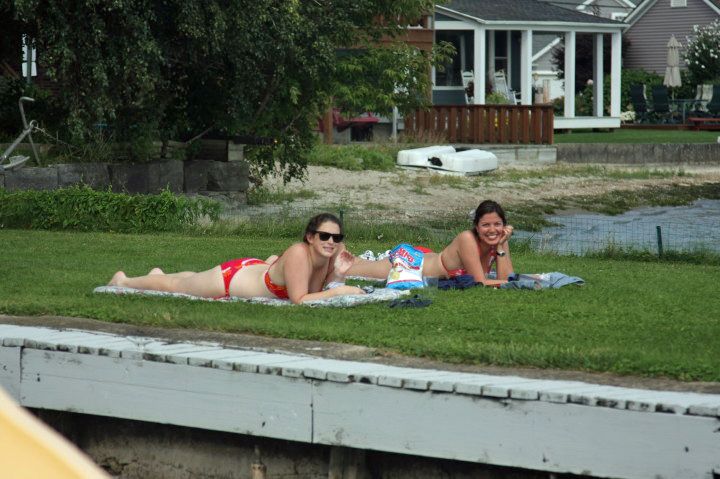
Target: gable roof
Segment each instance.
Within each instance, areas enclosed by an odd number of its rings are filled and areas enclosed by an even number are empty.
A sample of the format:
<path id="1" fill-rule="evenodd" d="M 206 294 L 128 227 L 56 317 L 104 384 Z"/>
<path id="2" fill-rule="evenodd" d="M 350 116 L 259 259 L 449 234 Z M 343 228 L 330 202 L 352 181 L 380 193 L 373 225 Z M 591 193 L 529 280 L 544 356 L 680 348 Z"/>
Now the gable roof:
<path id="1" fill-rule="evenodd" d="M 446 5 L 438 5 L 437 9 L 441 10 L 458 13 L 464 16 L 470 17 L 482 23 L 499 23 L 512 22 L 535 23 L 564 23 L 618 26 L 623 23 L 612 20 L 595 16 L 560 7 L 538 0 L 454 0 Z"/>
<path id="2" fill-rule="evenodd" d="M 657 3 L 657 0 L 644 0 L 641 5 L 637 8 L 625 19 L 626 23 L 632 25 L 636 23 L 649 9 Z M 705 3 L 713 10 L 720 15 L 720 0 L 701 0 Z"/>

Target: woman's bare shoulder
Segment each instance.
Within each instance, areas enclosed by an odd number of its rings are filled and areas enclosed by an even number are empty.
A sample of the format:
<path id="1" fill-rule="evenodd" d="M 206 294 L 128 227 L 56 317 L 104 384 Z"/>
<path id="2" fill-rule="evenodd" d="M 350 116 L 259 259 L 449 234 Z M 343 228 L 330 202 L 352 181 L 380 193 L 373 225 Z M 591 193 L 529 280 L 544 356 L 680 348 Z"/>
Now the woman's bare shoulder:
<path id="1" fill-rule="evenodd" d="M 474 244 L 475 238 L 473 232 L 469 230 L 465 230 L 457 235 L 454 241 L 454 242 L 461 243 L 473 242 Z"/>
<path id="2" fill-rule="evenodd" d="M 291 258 L 305 256 L 308 254 L 308 245 L 303 242 L 299 242 L 291 245 L 283 252 L 282 257 L 286 257 Z"/>

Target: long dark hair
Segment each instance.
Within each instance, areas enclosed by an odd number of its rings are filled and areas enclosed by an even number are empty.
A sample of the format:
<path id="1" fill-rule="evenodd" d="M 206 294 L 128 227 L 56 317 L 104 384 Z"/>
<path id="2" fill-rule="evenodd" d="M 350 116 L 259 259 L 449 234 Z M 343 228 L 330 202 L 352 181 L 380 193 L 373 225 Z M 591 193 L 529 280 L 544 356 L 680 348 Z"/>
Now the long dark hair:
<path id="1" fill-rule="evenodd" d="M 334 215 L 330 213 L 322 213 L 317 215 L 310 219 L 306 227 L 302 240 L 303 242 L 308 243 L 307 236 L 308 234 L 312 235 L 316 232 L 318 227 L 325 222 L 329 221 L 334 223 L 338 225 L 340 229 L 340 233 L 344 235 L 344 227 L 342 222 L 339 218 Z"/>
<path id="2" fill-rule="evenodd" d="M 490 200 L 485 200 L 479 204 L 475 212 L 473 224 L 473 231 L 476 235 L 476 228 L 480 220 L 485 214 L 494 213 L 498 214 L 502 221 L 503 225 L 507 225 L 505 214 L 501 206 L 497 202 Z"/>

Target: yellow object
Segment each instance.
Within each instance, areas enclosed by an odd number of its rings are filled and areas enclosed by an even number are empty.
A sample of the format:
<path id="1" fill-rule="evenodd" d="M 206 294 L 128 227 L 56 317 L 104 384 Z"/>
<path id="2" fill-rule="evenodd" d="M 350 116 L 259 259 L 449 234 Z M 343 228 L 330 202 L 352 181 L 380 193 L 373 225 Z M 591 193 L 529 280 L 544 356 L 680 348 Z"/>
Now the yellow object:
<path id="1" fill-rule="evenodd" d="M 83 453 L 61 435 L 46 425 L 21 406 L 18 405 L 0 388 L 0 478 L 7 479 L 109 479 L 111 477 L 95 464 Z"/>

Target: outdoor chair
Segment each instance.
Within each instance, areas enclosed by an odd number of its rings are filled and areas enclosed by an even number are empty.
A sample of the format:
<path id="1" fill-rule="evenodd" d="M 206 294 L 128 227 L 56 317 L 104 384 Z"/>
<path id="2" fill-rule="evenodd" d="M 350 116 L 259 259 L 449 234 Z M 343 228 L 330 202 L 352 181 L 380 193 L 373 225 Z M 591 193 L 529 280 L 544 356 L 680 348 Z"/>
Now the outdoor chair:
<path id="1" fill-rule="evenodd" d="M 720 85 L 712 85 L 712 96 L 705 106 L 708 115 L 714 117 L 720 117 Z"/>
<path id="2" fill-rule="evenodd" d="M 648 120 L 648 113 L 647 102 L 645 92 L 645 84 L 630 84 L 630 91 L 631 103 L 636 114 L 636 119 L 640 122 L 644 122 Z"/>
<path id="3" fill-rule="evenodd" d="M 652 85 L 652 109 L 651 113 L 659 120 L 664 123 L 671 121 L 670 103 L 669 105 L 668 91 L 667 87 L 663 85 Z"/>
<path id="4" fill-rule="evenodd" d="M 705 106 L 712 96 L 713 84 L 702 84 L 696 86 L 696 94 L 694 100 L 692 104 L 692 110 L 696 113 L 700 114 L 707 111 Z"/>

